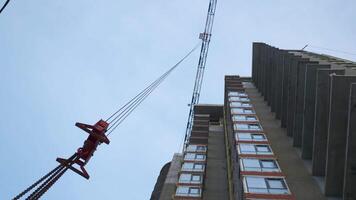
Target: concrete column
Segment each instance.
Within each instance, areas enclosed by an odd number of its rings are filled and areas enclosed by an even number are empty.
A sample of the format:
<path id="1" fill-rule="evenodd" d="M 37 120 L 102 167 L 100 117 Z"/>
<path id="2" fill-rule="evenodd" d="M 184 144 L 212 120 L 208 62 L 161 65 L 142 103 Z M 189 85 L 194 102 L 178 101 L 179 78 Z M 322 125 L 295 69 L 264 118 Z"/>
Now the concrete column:
<path id="1" fill-rule="evenodd" d="M 281 98 L 281 127 L 286 128 L 287 126 L 287 122 L 288 104 L 289 91 L 290 73 L 291 59 L 291 55 L 286 52 L 284 52 L 283 61 L 283 80 L 282 82 L 283 86 Z"/>
<path id="2" fill-rule="evenodd" d="M 309 59 L 303 59 L 298 62 L 297 86 L 296 91 L 296 96 L 295 115 L 294 119 L 293 136 L 293 145 L 296 146 L 300 147 L 302 143 L 302 136 L 303 122 L 304 114 L 303 116 L 304 110 L 304 105 L 305 97 L 304 99 L 305 83 L 305 74 L 308 64 L 317 64 L 317 62 L 310 62 Z"/>
<path id="3" fill-rule="evenodd" d="M 356 199 L 356 189 L 355 191 L 356 185 L 356 122 L 356 83 L 353 83 L 350 90 L 349 104 L 348 125 L 347 145 L 346 156 L 345 171 L 344 178 L 344 182 L 343 199 L 346 200 L 352 200 Z"/>
<path id="4" fill-rule="evenodd" d="M 289 72 L 290 77 L 288 85 L 289 87 L 288 99 L 288 103 L 287 108 L 288 106 L 287 117 L 287 135 L 292 137 L 293 136 L 295 111 L 296 101 L 297 82 L 298 66 L 299 66 L 298 62 L 298 58 L 300 58 L 301 57 L 293 56 L 290 68 L 290 74 Z"/>
<path id="5" fill-rule="evenodd" d="M 346 148 L 347 125 L 348 119 L 348 107 L 350 88 L 352 82 L 356 82 L 356 76 L 331 75 L 330 105 L 329 123 L 328 130 L 327 149 L 326 164 L 325 187 L 325 194 L 329 196 L 342 196 L 343 191 L 344 175 L 344 168 Z"/>
<path id="6" fill-rule="evenodd" d="M 344 70 L 335 70 L 317 69 L 316 88 L 315 120 L 314 129 L 313 151 L 312 162 L 312 174 L 315 176 L 324 176 L 325 174 L 326 155 L 327 137 L 328 124 L 329 112 L 330 88 L 330 73 L 340 74 L 344 74 Z"/>
<path id="7" fill-rule="evenodd" d="M 308 64 L 305 74 L 305 88 L 304 99 L 305 97 L 304 109 L 302 137 L 302 158 L 305 159 L 311 159 L 312 157 L 313 143 L 314 131 L 315 109 L 316 89 L 317 70 L 320 69 L 329 69 L 331 65 Z"/>

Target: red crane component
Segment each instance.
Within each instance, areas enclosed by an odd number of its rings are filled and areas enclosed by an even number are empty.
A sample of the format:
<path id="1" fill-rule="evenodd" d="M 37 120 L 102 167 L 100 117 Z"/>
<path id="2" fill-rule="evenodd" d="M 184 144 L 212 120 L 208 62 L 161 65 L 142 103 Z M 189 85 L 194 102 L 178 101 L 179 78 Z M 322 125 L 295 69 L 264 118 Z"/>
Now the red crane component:
<path id="1" fill-rule="evenodd" d="M 85 140 L 83 146 L 79 148 L 75 154 L 75 155 L 74 159 L 69 159 L 57 158 L 56 160 L 64 166 L 68 167 L 73 171 L 87 179 L 89 179 L 89 175 L 84 167 L 88 162 L 93 155 L 96 150 L 97 146 L 103 143 L 109 144 L 110 142 L 106 135 L 105 134 L 107 130 L 109 125 L 110 124 L 103 120 L 99 120 L 96 124 L 92 125 L 85 124 L 81 123 L 76 123 L 75 125 L 89 134 L 88 138 Z M 76 164 L 79 165 L 80 169 L 73 167 L 72 164 Z"/>

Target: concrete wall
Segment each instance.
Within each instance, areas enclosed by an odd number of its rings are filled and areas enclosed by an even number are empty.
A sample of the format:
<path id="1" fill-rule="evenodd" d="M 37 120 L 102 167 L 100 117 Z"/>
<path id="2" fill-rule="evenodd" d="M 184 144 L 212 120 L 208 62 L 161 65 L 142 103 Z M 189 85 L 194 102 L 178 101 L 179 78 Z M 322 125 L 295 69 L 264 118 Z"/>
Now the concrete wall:
<path id="1" fill-rule="evenodd" d="M 252 78 L 254 84 L 270 108 L 276 119 L 280 119 L 280 126 L 286 129 L 286 135 L 291 138 L 291 143 L 300 154 L 300 158 L 309 166 L 310 175 L 319 176 L 321 188 L 325 195 L 341 198 L 344 194 L 344 199 L 353 199 L 355 184 L 355 177 L 351 175 L 354 171 L 355 162 L 353 152 L 355 152 L 352 122 L 353 107 L 349 105 L 352 91 L 350 84 L 355 82 L 355 72 L 356 63 L 331 56 L 298 50 L 283 50 L 261 43 L 253 43 Z"/>

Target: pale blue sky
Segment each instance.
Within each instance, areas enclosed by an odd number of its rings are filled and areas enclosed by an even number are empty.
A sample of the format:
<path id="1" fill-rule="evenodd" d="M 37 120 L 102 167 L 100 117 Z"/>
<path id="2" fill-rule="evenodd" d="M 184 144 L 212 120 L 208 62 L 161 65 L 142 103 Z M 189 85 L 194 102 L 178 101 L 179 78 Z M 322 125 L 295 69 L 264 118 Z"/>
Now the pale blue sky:
<path id="1" fill-rule="evenodd" d="M 208 0 L 163 0 L 149 1 L 141 0 L 119 1 L 105 0 L 19 1 L 13 0 L 0 16 L 0 134 L 2 142 L 0 146 L 0 199 L 9 199 L 54 167 L 56 156 L 69 156 L 80 146 L 87 135 L 74 126 L 74 122 L 94 123 L 99 119 L 107 116 L 171 66 L 198 42 L 197 36 L 204 28 Z M 178 151 L 185 128 L 198 57 L 198 50 L 154 92 L 112 135 L 110 145 L 101 145 L 87 167 L 92 179 L 88 181 L 71 172 L 67 173 L 46 195 L 45 199 L 118 199 L 141 200 L 149 198 L 162 165 L 171 159 L 174 152 Z M 201 99 L 202 103 L 223 103 L 223 78 L 225 74 L 237 74 L 248 76 L 251 72 L 252 41 L 262 41 L 281 48 L 299 49 L 307 44 L 356 53 L 356 2 L 352 0 L 301 0 L 297 1 L 279 0 L 225 0 L 218 3 Z M 356 60 L 356 56 L 331 52 L 310 48 L 309 50 Z"/>

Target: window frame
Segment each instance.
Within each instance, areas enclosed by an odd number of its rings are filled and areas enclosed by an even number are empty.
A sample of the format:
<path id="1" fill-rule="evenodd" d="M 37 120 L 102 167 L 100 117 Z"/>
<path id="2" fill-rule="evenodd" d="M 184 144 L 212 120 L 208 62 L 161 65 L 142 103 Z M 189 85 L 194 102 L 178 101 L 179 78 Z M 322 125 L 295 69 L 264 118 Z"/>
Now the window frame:
<path id="1" fill-rule="evenodd" d="M 179 185 L 176 190 L 175 192 L 175 196 L 184 197 L 201 197 L 202 193 L 202 191 L 201 187 L 195 186 Z M 186 193 L 178 193 L 179 188 L 183 188 L 188 189 L 188 192 Z M 198 193 L 192 193 L 192 190 L 195 190 L 198 189 Z"/>
<path id="2" fill-rule="evenodd" d="M 261 176 L 243 176 L 243 184 L 244 192 L 247 193 L 263 194 L 280 195 L 291 195 L 291 193 L 287 183 L 285 179 L 285 177 L 279 177 Z M 262 179 L 262 183 L 267 187 L 250 187 L 248 183 L 248 178 L 255 178 Z M 279 180 L 282 184 L 283 188 L 273 188 L 269 182 L 271 180 Z M 277 191 L 275 190 L 283 191 L 281 192 L 274 192 L 272 191 Z M 260 190 L 262 191 L 258 192 L 256 190 Z M 256 191 L 252 191 L 250 190 L 254 190 Z"/>
<path id="3" fill-rule="evenodd" d="M 201 153 L 189 152 L 188 152 L 184 154 L 184 156 L 183 160 L 186 161 L 206 161 L 206 155 Z M 193 158 L 189 157 L 186 156 L 191 155 L 195 156 Z M 197 157 L 202 156 L 202 158 L 201 159 Z"/>
<path id="4" fill-rule="evenodd" d="M 248 158 L 240 158 L 239 161 L 240 166 L 241 170 L 242 171 L 246 172 L 250 171 L 257 172 L 281 172 L 280 166 L 279 165 L 277 161 L 278 160 L 273 159 L 259 158 L 250 158 L 246 157 Z M 259 167 L 246 166 L 246 161 L 248 160 L 257 160 L 258 162 Z M 267 161 L 273 161 L 273 162 L 276 167 L 277 168 L 264 167 L 262 163 Z"/>
<path id="5" fill-rule="evenodd" d="M 261 125 L 262 124 L 256 123 L 236 123 L 232 126 L 234 126 L 234 130 L 237 131 L 263 131 L 263 129 Z M 254 127 L 252 126 L 256 126 L 259 128 L 257 129 L 253 129 L 250 127 Z M 244 129 L 240 127 L 243 126 L 247 126 L 247 129 Z"/>
<path id="6" fill-rule="evenodd" d="M 178 183 L 183 184 L 202 184 L 203 179 L 202 174 L 197 174 L 185 172 L 183 172 L 179 175 L 178 182 Z M 182 180 L 182 176 L 184 176 L 185 175 L 189 175 L 189 180 Z M 194 180 L 194 177 L 199 177 L 199 180 L 198 181 Z"/>
<path id="7" fill-rule="evenodd" d="M 274 155 L 273 151 L 272 150 L 272 149 L 269 144 L 264 144 L 248 143 L 239 143 L 238 145 L 237 143 L 237 148 L 239 156 L 241 154 L 258 155 Z M 250 151 L 246 152 L 241 150 L 242 145 L 243 146 L 253 146 L 254 150 L 255 150 L 254 152 Z M 260 146 L 267 147 L 269 149 L 268 153 L 264 153 L 264 151 L 258 151 L 258 147 L 262 147 Z"/>
<path id="8" fill-rule="evenodd" d="M 256 114 L 254 110 L 255 109 L 249 108 L 235 107 L 231 107 L 231 114 L 234 115 L 244 115 L 242 114 L 249 115 L 254 115 Z M 244 112 L 238 112 L 233 110 L 241 110 Z M 248 110 L 252 112 L 247 112 L 249 113 L 245 112 Z"/>
<path id="9" fill-rule="evenodd" d="M 185 162 L 184 161 L 181 167 L 181 171 L 184 172 L 204 172 L 205 170 L 205 164 L 203 163 L 186 162 Z M 184 165 L 192 165 L 192 168 L 184 168 Z M 202 167 L 201 169 L 196 167 L 196 166 L 200 165 L 199 166 L 201 165 Z"/>
<path id="10" fill-rule="evenodd" d="M 266 142 L 268 141 L 267 137 L 264 133 L 256 132 L 258 133 L 254 132 L 240 132 L 236 131 L 235 134 L 235 140 L 238 141 L 245 141 L 262 142 Z M 261 139 L 254 139 L 253 136 L 256 135 L 260 135 L 264 137 L 261 141 Z M 249 138 L 247 139 L 240 138 L 240 135 L 248 135 L 249 133 Z"/>

